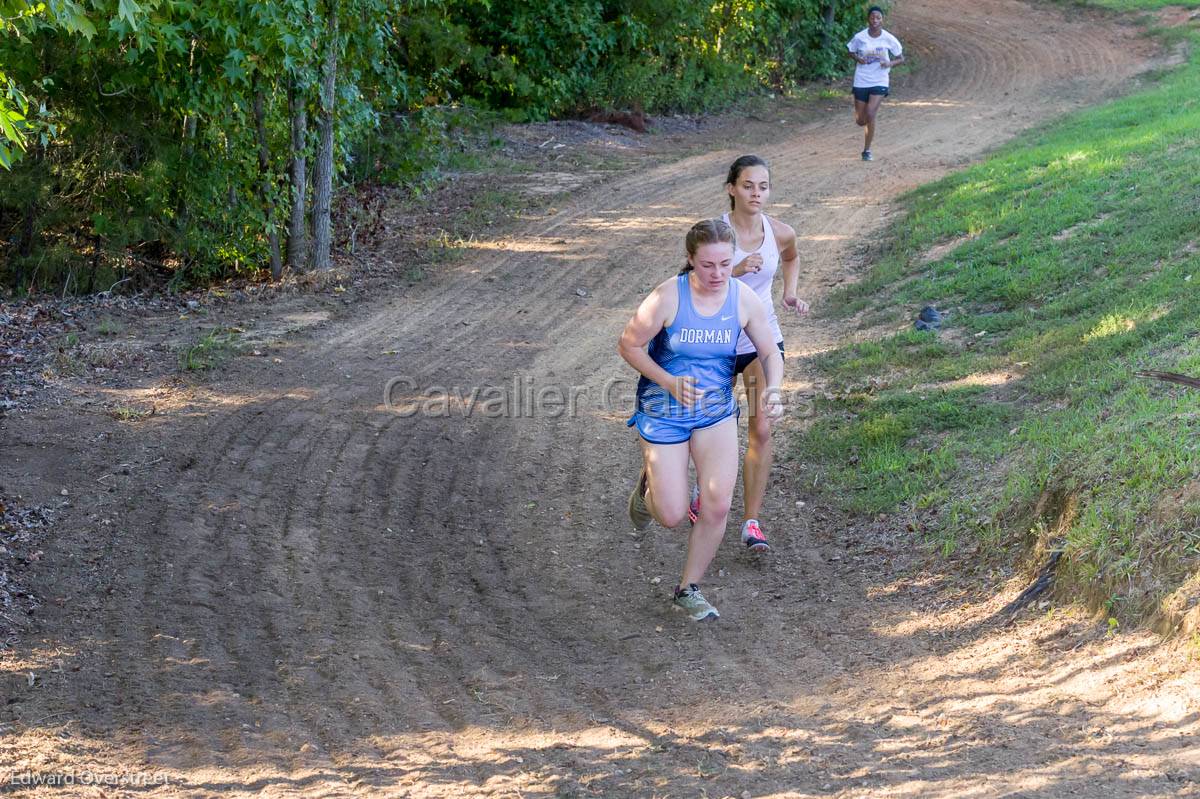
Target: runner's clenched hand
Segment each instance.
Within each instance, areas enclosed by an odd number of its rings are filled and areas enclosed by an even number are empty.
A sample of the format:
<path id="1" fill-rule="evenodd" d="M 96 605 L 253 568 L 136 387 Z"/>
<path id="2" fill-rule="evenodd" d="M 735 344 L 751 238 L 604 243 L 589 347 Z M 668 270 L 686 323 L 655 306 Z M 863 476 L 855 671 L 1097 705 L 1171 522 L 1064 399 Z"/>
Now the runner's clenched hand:
<path id="1" fill-rule="evenodd" d="M 782 299 L 784 307 L 792 310 L 799 315 L 807 314 L 809 310 L 809 305 L 806 301 L 799 299 L 795 294 L 785 294 Z"/>
<path id="2" fill-rule="evenodd" d="M 761 270 L 763 263 L 763 259 L 761 254 L 756 252 L 750 254 L 733 268 L 732 273 L 732 277 L 740 277 L 749 273 L 756 273 Z"/>
<path id="3" fill-rule="evenodd" d="M 779 389 L 772 388 L 768 388 L 761 391 L 760 402 L 761 412 L 772 424 L 782 418 L 784 411 L 780 395 Z"/>
<path id="4" fill-rule="evenodd" d="M 668 389 L 674 398 L 685 406 L 690 407 L 696 403 L 704 393 L 696 389 L 696 377 L 686 375 L 675 377 Z"/>

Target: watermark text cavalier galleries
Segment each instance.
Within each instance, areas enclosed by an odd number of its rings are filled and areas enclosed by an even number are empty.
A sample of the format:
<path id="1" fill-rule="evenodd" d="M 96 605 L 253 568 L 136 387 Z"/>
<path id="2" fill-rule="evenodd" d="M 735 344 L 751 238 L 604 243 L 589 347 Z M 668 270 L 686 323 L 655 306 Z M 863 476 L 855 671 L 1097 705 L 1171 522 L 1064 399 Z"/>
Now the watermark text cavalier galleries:
<path id="1" fill-rule="evenodd" d="M 532 376 L 516 375 L 505 383 L 466 387 L 438 385 L 422 386 L 410 376 L 396 376 L 386 382 L 383 393 L 384 407 L 404 418 L 419 416 L 435 418 L 548 418 L 577 417 L 582 412 L 602 412 L 628 415 L 635 409 L 637 380 L 626 377 L 611 378 L 598 387 L 545 383 L 539 384 Z M 803 392 L 780 392 L 780 400 L 786 413 L 811 411 L 811 394 Z M 744 405 L 744 393 L 735 392 Z"/>

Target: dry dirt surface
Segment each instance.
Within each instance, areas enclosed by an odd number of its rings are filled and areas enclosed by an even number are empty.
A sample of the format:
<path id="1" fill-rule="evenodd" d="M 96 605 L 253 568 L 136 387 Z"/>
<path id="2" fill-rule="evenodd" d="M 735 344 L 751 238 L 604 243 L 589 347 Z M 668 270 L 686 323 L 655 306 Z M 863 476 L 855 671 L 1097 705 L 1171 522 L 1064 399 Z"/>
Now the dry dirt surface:
<path id="1" fill-rule="evenodd" d="M 822 109 L 805 125 L 759 126 L 713 139 L 704 152 L 578 192 L 559 210 L 502 241 L 475 240 L 476 253 L 411 289 L 371 299 L 346 317 L 298 332 L 263 358 L 239 358 L 201 386 L 152 385 L 123 391 L 125 402 L 154 401 L 159 412 L 134 424 L 48 406 L 6 420 L 0 478 L 33 501 L 61 505 L 36 574 L 45 604 L 18 645 L 0 655 L 0 776 L 14 796 L 728 796 L 865 797 L 1170 796 L 1198 794 L 1197 681 L 1188 668 L 1188 643 L 1106 632 L 1080 613 L 1049 608 L 1004 627 L 994 615 L 1022 586 L 1013 580 L 995 597 L 936 570 L 899 525 L 840 519 L 779 465 L 764 520 L 776 551 L 758 560 L 741 552 L 732 527 L 705 590 L 723 612 L 719 623 L 695 626 L 669 608 L 669 588 L 683 560 L 684 535 L 656 528 L 634 534 L 623 512 L 639 455 L 621 403 L 604 403 L 604 389 L 628 390 L 630 371 L 614 353 L 617 334 L 641 295 L 679 265 L 685 227 L 722 209 L 723 170 L 741 151 L 754 148 L 773 163 L 774 213 L 797 228 L 814 319 L 786 320 L 789 387 L 815 391 L 805 358 L 850 334 L 819 319 L 827 288 L 854 277 L 854 254 L 883 224 L 894 198 L 1043 119 L 1126 90 L 1155 54 L 1132 28 L 1070 8 L 1000 0 L 909 0 L 887 20 L 921 68 L 901 79 L 881 112 L 875 164 L 862 164 L 848 99 Z M 518 408 L 513 387 L 571 386 L 578 412 L 555 415 L 553 398 Z M 437 385 L 462 395 L 408 417 L 403 401 Z M 473 386 L 507 391 L 508 414 L 490 391 L 466 414 Z M 402 410 L 384 406 L 384 385 L 403 377 L 394 394 Z M 30 784 L 37 779 L 74 783 L 55 789 Z"/>

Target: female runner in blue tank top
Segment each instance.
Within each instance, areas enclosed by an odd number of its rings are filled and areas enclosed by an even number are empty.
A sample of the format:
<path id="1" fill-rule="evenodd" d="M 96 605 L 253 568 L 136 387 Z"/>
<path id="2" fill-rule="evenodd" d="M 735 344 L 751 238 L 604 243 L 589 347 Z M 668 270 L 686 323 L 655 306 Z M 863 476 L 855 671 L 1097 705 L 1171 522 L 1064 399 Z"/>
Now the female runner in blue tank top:
<path id="1" fill-rule="evenodd" d="M 720 615 L 703 596 L 698 587 L 723 537 L 738 469 L 737 404 L 733 389 L 737 342 L 743 329 L 764 356 L 765 385 L 759 396 L 760 414 L 772 420 L 783 414 L 778 392 L 782 376 L 782 361 L 762 303 L 754 293 L 731 279 L 735 241 L 733 229 L 722 220 L 707 220 L 694 225 L 685 239 L 689 270 L 660 284 L 642 303 L 624 329 L 618 345 L 621 356 L 640 373 L 636 410 L 629 422 L 641 436 L 644 464 L 629 502 L 629 515 L 637 529 L 644 529 L 652 518 L 671 529 L 688 518 L 688 459 L 695 462 L 702 509 L 690 535 L 686 562 L 672 601 L 697 621 Z"/>

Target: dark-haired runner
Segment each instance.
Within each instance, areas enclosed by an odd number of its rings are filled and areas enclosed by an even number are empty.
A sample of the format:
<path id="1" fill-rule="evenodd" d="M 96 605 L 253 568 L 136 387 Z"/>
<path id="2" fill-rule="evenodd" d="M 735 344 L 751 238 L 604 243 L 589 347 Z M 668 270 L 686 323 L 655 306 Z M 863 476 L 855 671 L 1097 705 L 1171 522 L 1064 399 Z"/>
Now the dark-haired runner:
<path id="1" fill-rule="evenodd" d="M 796 296 L 799 266 L 795 232 L 791 227 L 766 215 L 761 210 L 768 204 L 771 190 L 769 168 L 765 160 L 755 155 L 744 155 L 735 160 L 729 169 L 725 186 L 732 210 L 721 218 L 730 223 L 736 234 L 733 275 L 755 293 L 764 304 L 776 346 L 782 354 L 784 341 L 771 295 L 775 276 L 780 269 L 783 274 L 782 302 L 784 309 L 802 314 L 808 312 L 808 304 Z M 735 374 L 741 374 L 748 406 L 748 440 L 742 471 L 744 511 L 741 535 L 742 543 L 752 552 L 767 552 L 770 547 L 761 527 L 759 518 L 773 461 L 771 421 L 758 414 L 758 393 L 766 383 L 759 352 L 747 335 L 742 335 L 738 341 Z"/>
<path id="2" fill-rule="evenodd" d="M 871 149 L 875 131 L 875 121 L 879 106 L 890 90 L 890 68 L 904 62 L 901 45 L 898 39 L 882 27 L 884 11 L 878 6 L 871 6 L 868 12 L 868 27 L 857 33 L 847 45 L 849 54 L 857 64 L 854 77 L 852 93 L 854 97 L 855 119 L 857 125 L 865 127 L 864 146 L 861 157 L 864 161 L 874 160 Z"/>

